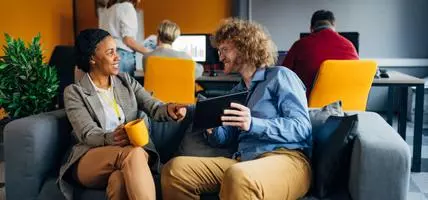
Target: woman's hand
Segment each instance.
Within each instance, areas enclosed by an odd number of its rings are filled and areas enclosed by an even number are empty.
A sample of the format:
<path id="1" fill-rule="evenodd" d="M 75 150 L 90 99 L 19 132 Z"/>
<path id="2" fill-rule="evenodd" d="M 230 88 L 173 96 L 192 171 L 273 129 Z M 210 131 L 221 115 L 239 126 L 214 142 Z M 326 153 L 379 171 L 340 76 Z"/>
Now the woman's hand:
<path id="1" fill-rule="evenodd" d="M 175 121 L 179 121 L 183 120 L 186 115 L 187 111 L 187 106 L 182 104 L 176 104 L 170 103 L 168 104 L 167 105 L 167 111 L 170 117 L 174 119 Z"/>
<path id="2" fill-rule="evenodd" d="M 129 140 L 124 128 L 124 124 L 120 125 L 114 130 L 113 135 L 113 145 L 122 146 L 120 147 L 126 146 L 130 144 Z"/>
<path id="3" fill-rule="evenodd" d="M 231 103 L 231 108 L 235 108 L 233 109 L 226 109 L 224 110 L 224 114 L 221 118 L 223 127 L 224 126 L 232 126 L 240 128 L 242 130 L 247 131 L 250 129 L 251 123 L 251 113 L 249 108 L 240 104 L 235 103 Z"/>

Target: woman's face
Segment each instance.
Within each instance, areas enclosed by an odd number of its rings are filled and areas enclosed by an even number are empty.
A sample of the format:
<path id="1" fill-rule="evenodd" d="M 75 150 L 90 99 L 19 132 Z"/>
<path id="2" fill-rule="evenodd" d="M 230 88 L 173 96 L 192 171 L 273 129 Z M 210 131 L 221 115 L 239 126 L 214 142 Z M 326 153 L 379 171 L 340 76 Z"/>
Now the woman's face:
<path id="1" fill-rule="evenodd" d="M 94 54 L 90 62 L 91 62 L 92 71 L 96 71 L 102 73 L 102 74 L 107 76 L 112 75 L 117 75 L 119 72 L 119 66 L 120 58 L 116 51 L 116 44 L 114 39 L 110 36 L 109 36 L 105 38 L 99 43 L 98 44 Z"/>

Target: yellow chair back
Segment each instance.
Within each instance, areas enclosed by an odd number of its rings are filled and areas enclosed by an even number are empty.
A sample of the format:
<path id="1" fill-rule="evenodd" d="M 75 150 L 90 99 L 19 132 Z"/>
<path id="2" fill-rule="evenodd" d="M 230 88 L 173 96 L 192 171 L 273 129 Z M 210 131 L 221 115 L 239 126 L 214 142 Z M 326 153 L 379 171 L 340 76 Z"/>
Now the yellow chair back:
<path id="1" fill-rule="evenodd" d="M 195 65 L 194 61 L 190 60 L 174 58 L 163 57 L 149 56 L 145 64 L 144 81 L 144 87 L 147 91 L 152 92 L 154 96 L 164 102 L 171 102 L 183 104 L 191 104 L 195 102 Z"/>
<path id="2" fill-rule="evenodd" d="M 309 107 L 321 107 L 330 103 L 340 100 L 342 101 L 342 106 L 343 110 L 356 110 L 365 111 L 369 92 L 377 69 L 377 65 L 375 61 L 369 60 L 326 60 L 321 65 L 320 69 L 314 82 L 314 86 L 310 94 L 309 101 Z"/>

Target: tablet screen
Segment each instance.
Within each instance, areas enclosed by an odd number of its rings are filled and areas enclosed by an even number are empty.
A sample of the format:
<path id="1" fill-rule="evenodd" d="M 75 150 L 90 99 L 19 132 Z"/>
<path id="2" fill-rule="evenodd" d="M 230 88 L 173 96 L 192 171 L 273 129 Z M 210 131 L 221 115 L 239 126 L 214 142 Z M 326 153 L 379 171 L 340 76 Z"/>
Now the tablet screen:
<path id="1" fill-rule="evenodd" d="M 225 109 L 229 108 L 232 102 L 237 103 L 244 105 L 246 104 L 246 99 L 249 91 L 244 91 L 242 92 L 234 93 L 222 96 L 201 100 L 196 103 L 196 107 L 195 112 L 193 123 L 193 128 L 192 126 L 193 131 L 221 126 L 221 117 Z"/>

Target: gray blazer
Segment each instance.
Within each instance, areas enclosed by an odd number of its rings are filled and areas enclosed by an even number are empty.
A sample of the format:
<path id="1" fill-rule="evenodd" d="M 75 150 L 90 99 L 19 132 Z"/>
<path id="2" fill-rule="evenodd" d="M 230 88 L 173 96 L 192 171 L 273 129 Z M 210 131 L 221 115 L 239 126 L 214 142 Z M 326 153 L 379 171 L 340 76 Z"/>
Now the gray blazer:
<path id="1" fill-rule="evenodd" d="M 85 74 L 77 84 L 73 84 L 65 88 L 64 93 L 64 101 L 66 114 L 73 128 L 73 134 L 76 140 L 76 144 L 71 148 L 67 159 L 61 167 L 58 181 L 61 191 L 67 199 L 73 199 L 73 187 L 63 179 L 65 174 L 69 171 L 70 167 L 80 159 L 89 149 L 112 144 L 113 140 L 113 132 L 109 132 L 105 131 L 105 116 L 103 108 L 95 89 L 91 83 L 88 74 Z M 112 78 L 113 82 L 113 89 L 117 102 L 123 110 L 125 117 L 125 123 L 134 120 L 138 117 L 143 118 L 147 125 L 149 125 L 149 117 L 157 121 L 169 121 L 174 120 L 168 116 L 166 104 L 154 98 L 133 78 L 126 73 L 121 73 Z M 159 156 L 151 139 L 150 143 L 143 148 L 150 154 L 150 167 L 154 173 L 158 173 L 160 165 Z"/>

